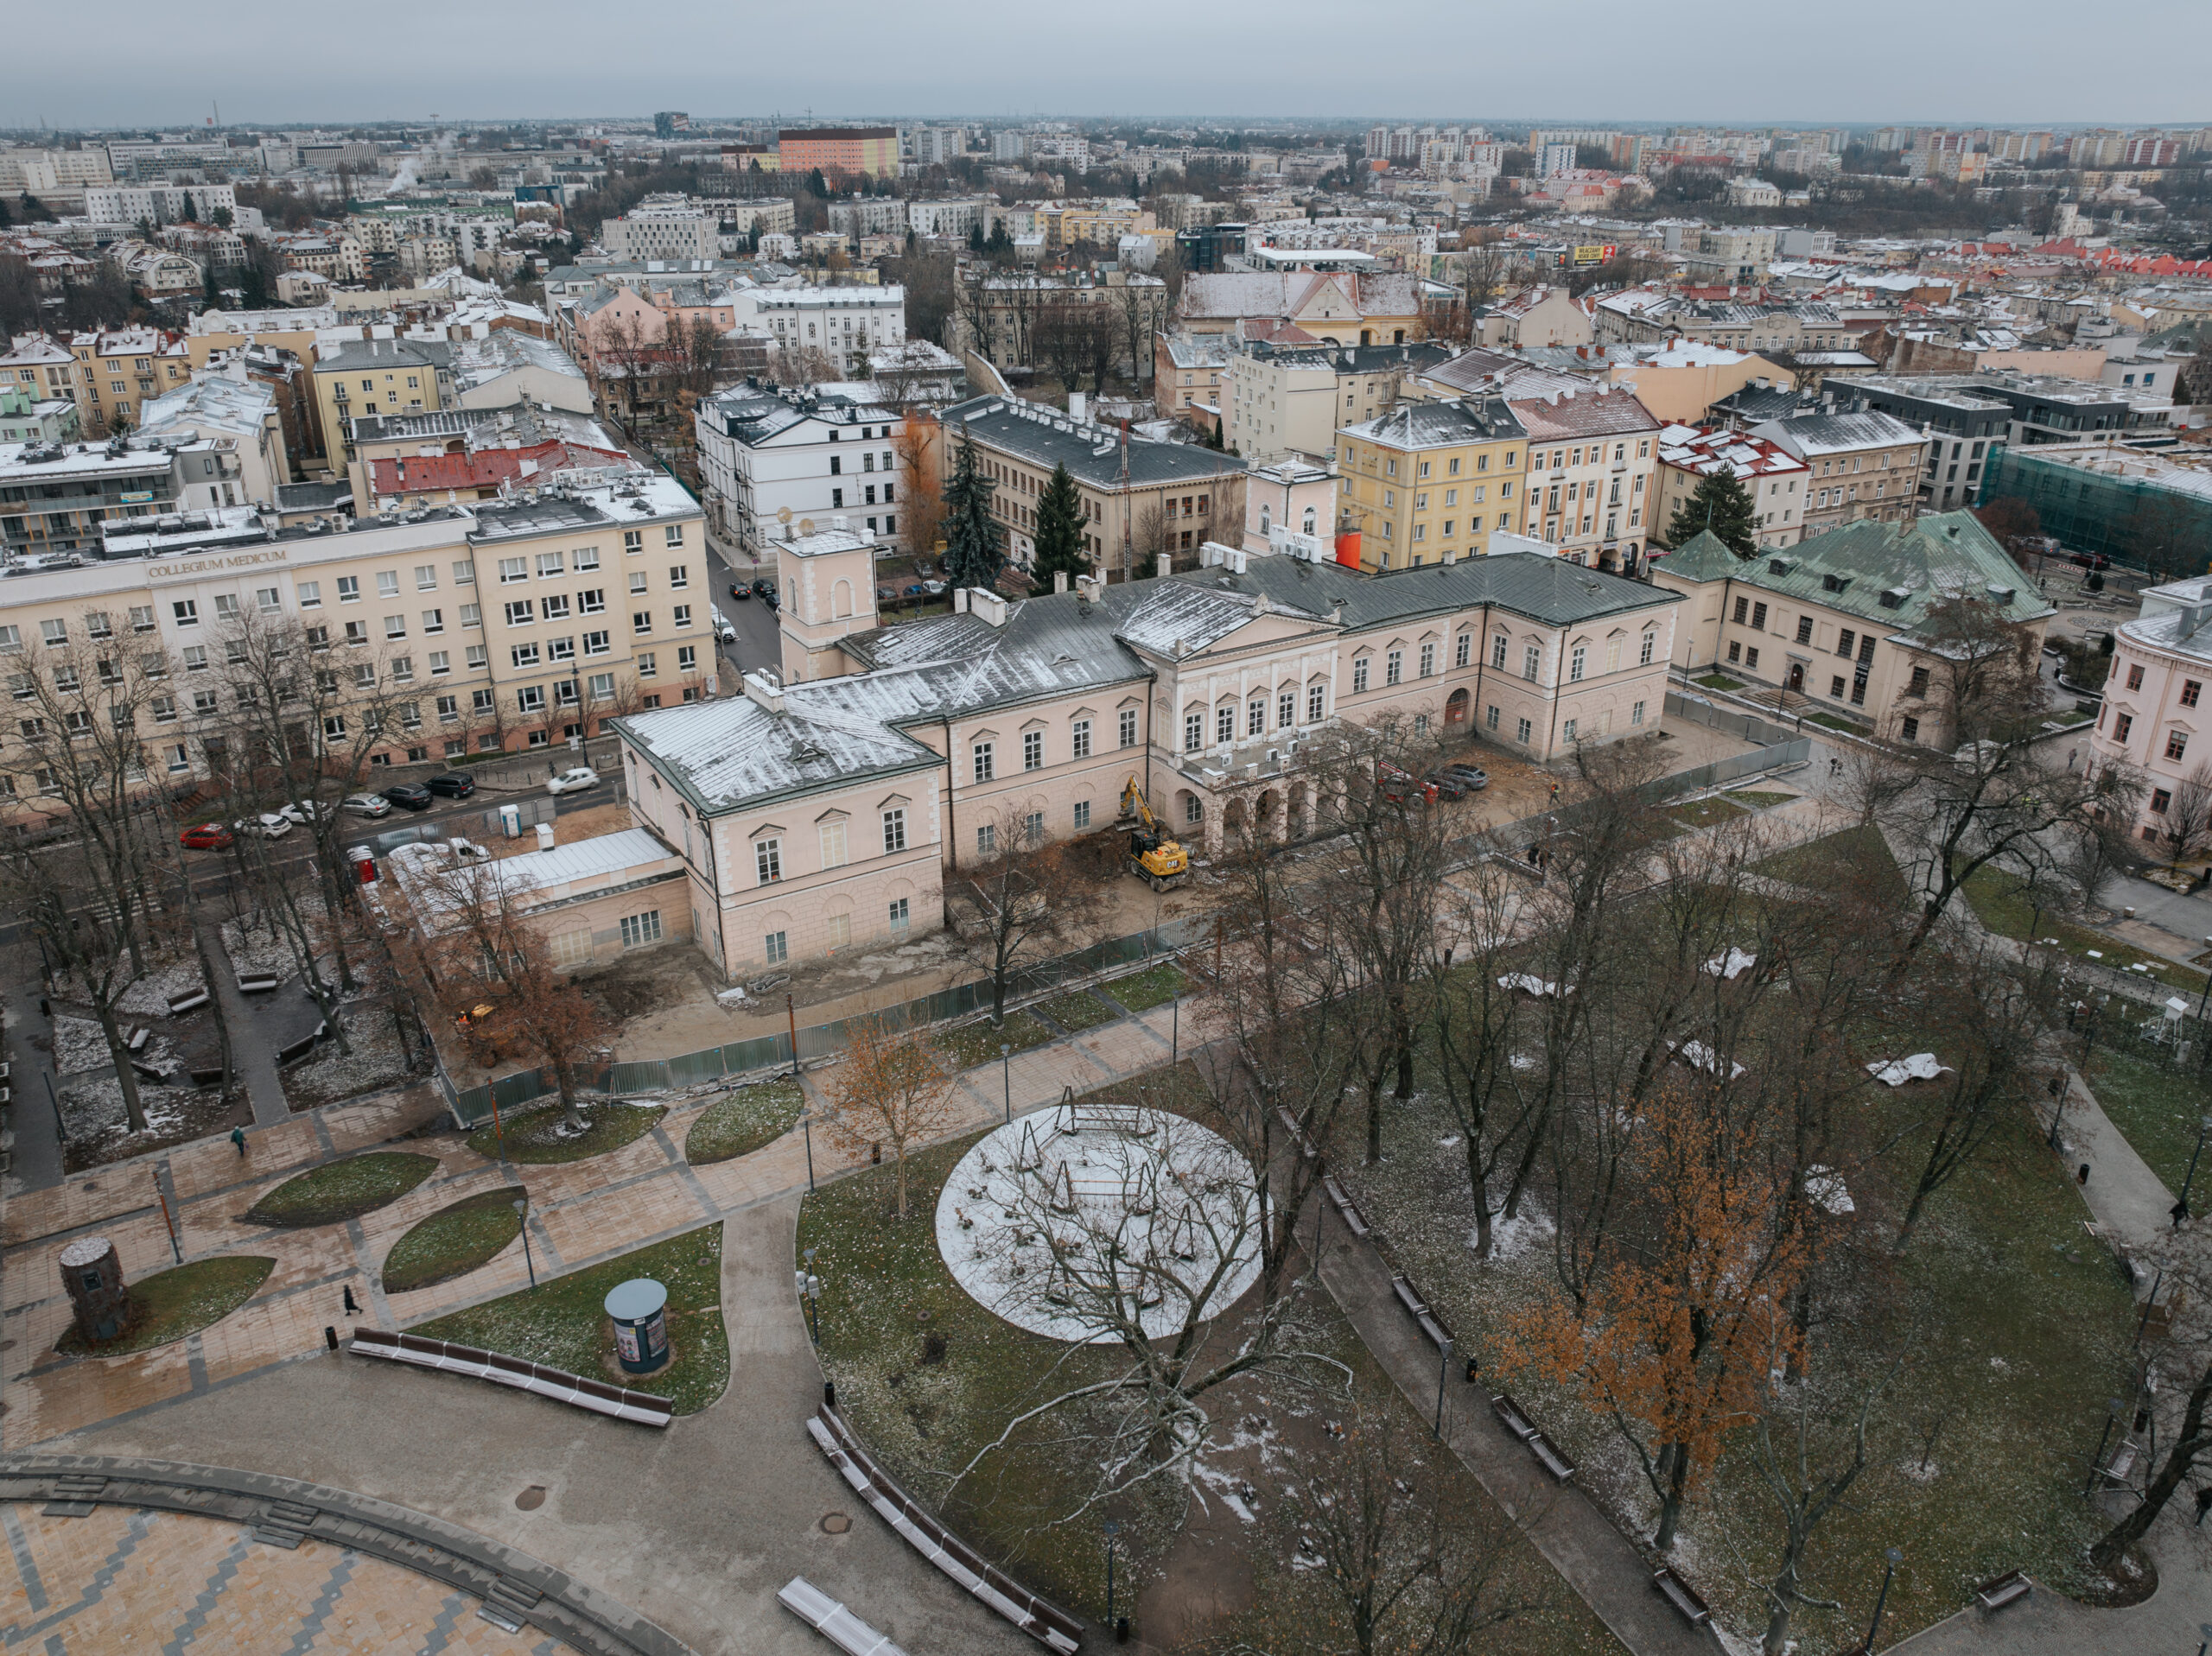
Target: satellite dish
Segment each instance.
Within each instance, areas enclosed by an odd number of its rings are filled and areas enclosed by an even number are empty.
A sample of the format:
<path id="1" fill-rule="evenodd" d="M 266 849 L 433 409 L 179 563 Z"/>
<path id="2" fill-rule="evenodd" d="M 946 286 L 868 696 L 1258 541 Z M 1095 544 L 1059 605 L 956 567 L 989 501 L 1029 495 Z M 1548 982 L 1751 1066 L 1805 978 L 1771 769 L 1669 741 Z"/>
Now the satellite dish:
<path id="1" fill-rule="evenodd" d="M 802 518 L 799 523 L 799 530 L 802 536 L 811 536 L 816 531 L 814 522 L 811 518 Z"/>
<path id="2" fill-rule="evenodd" d="M 787 523 L 791 521 L 792 516 L 791 509 L 786 505 L 779 508 L 777 513 L 778 520 L 781 523 Z"/>

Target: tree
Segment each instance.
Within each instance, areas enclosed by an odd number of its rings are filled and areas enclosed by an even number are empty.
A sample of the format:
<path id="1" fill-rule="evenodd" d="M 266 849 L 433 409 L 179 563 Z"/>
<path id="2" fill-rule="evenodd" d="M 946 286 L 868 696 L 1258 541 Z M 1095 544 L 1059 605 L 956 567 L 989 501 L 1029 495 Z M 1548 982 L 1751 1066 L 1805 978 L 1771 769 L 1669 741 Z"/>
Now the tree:
<path id="1" fill-rule="evenodd" d="M 904 520 L 906 545 L 916 557 L 930 554 L 943 536 L 945 514 L 937 451 L 944 440 L 943 428 L 933 416 L 921 410 L 913 410 L 900 423 L 893 444 L 904 484 L 899 513 Z"/>
<path id="2" fill-rule="evenodd" d="M 1667 531 L 1669 545 L 1678 549 L 1700 532 L 1710 530 L 1741 558 L 1752 557 L 1757 549 L 1757 518 L 1755 503 L 1749 489 L 1729 471 L 1705 474 L 1676 511 Z"/>
<path id="3" fill-rule="evenodd" d="M 1044 955 L 1063 952 L 1084 935 L 1099 913 L 1104 893 L 1072 841 L 1047 841 L 1042 837 L 1042 800 L 1000 804 L 986 822 L 988 852 L 953 871 L 945 882 L 945 906 L 955 934 L 967 955 L 988 975 L 992 988 L 991 1025 L 1002 1025 L 1007 987 L 1016 972 Z"/>
<path id="4" fill-rule="evenodd" d="M 1049 588 L 1055 576 L 1063 573 L 1071 577 L 1090 573 L 1090 562 L 1084 546 L 1087 523 L 1078 491 L 1064 464 L 1058 465 L 1038 500 L 1033 539 L 1035 553 L 1029 574 L 1044 587 Z"/>
<path id="5" fill-rule="evenodd" d="M 943 490 L 947 547 L 945 563 L 946 579 L 953 587 L 991 587 L 1005 562 L 1001 530 L 990 514 L 996 483 L 982 472 L 971 442 L 963 434 L 954 458 L 954 470 Z"/>
<path id="6" fill-rule="evenodd" d="M 1063 300 L 1044 308 L 1032 332 L 1035 348 L 1066 390 L 1071 392 L 1078 388 L 1087 361 L 1087 346 L 1084 332 L 1085 308 Z"/>
<path id="7" fill-rule="evenodd" d="M 898 1218 L 908 1215 L 907 1155 L 910 1147 L 933 1138 L 951 1124 L 957 1076 L 943 1069 L 920 1032 L 896 1031 L 880 1018 L 862 1018 L 851 1025 L 847 1052 L 830 1080 L 829 1126 L 838 1144 L 850 1152 L 879 1145 L 889 1146 L 894 1165 Z"/>
<path id="8" fill-rule="evenodd" d="M 1308 1598 L 1319 1601 L 1299 1618 L 1305 1647 L 1338 1656 L 1452 1656 L 1497 1646 L 1485 1634 L 1530 1608 L 1504 1590 L 1503 1577 L 1516 1532 L 1494 1509 L 1457 1497 L 1449 1486 L 1452 1458 L 1440 1449 L 1423 1454 L 1393 1418 L 1386 1413 L 1357 1418 L 1337 1441 L 1321 1470 L 1291 1488 L 1281 1522 L 1304 1569 L 1291 1577 L 1300 1610 Z"/>
<path id="9" fill-rule="evenodd" d="M 2171 860 L 2174 864 L 2203 849 L 2212 835 L 2212 771 L 2202 764 L 2171 790 L 2171 799 L 2164 814 L 2164 835 L 2170 847 Z"/>
<path id="10" fill-rule="evenodd" d="M 2039 515 L 2031 502 L 2014 494 L 1996 497 L 1974 509 L 1974 516 L 2012 556 L 2015 562 L 2025 567 L 2024 546 L 2042 534 Z"/>

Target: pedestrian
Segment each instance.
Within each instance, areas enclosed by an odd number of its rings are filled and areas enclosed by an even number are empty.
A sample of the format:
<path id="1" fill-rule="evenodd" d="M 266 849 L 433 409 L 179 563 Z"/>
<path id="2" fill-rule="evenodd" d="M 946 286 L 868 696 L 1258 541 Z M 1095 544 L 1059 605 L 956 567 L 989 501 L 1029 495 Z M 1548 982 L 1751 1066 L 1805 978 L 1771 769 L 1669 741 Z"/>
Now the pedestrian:
<path id="1" fill-rule="evenodd" d="M 1832 756 L 1830 765 L 1832 777 L 1840 775 L 1840 757 Z"/>
<path id="2" fill-rule="evenodd" d="M 2196 1492 L 2196 1525 L 2200 1527 L 2203 1525 L 2208 1511 L 2212 1509 L 2212 1484 L 2198 1488 Z"/>
<path id="3" fill-rule="evenodd" d="M 1471 1355 L 1467 1357 L 1465 1367 L 1465 1379 L 1469 1384 L 1478 1383 L 1479 1366 L 1478 1357 Z"/>
<path id="4" fill-rule="evenodd" d="M 2077 1173 L 2077 1183 L 2085 1189 L 2090 1176 L 2090 1164 L 2080 1164 Z"/>
<path id="5" fill-rule="evenodd" d="M 2190 1211 L 2186 1200 L 2177 1200 L 2169 1210 L 2173 1228 L 2177 1229 L 2183 1221 L 2189 1217 Z"/>
<path id="6" fill-rule="evenodd" d="M 234 1126 L 229 1136 L 231 1141 L 236 1148 L 240 1159 L 244 1160 L 247 1152 L 247 1142 L 242 1126 Z"/>
<path id="7" fill-rule="evenodd" d="M 361 1309 L 356 1300 L 350 1284 L 344 1285 L 342 1291 L 344 1309 L 346 1315 L 357 1316 L 361 1314 Z"/>

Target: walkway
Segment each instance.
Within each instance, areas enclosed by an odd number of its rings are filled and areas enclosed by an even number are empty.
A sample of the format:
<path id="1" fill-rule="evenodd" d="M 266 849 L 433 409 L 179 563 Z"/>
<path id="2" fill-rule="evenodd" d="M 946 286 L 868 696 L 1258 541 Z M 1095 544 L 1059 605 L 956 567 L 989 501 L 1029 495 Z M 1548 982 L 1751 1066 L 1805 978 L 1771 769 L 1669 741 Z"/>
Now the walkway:
<path id="1" fill-rule="evenodd" d="M 275 1058 L 276 1048 L 264 1039 L 256 1038 L 257 1012 L 238 987 L 237 975 L 223 943 L 220 918 L 212 904 L 199 907 L 197 930 L 213 980 L 208 987 L 218 1002 L 231 1032 L 235 1078 L 246 1090 L 257 1126 L 266 1127 L 284 1122 L 291 1114 Z M 298 993 L 296 979 L 287 986 Z"/>

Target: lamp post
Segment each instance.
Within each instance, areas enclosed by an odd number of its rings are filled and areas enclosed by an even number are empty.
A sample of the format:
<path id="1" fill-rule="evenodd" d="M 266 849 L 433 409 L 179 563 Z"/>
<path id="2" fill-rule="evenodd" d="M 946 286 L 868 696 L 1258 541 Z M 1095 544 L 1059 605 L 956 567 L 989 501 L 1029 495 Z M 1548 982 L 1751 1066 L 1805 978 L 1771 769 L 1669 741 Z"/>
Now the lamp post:
<path id="1" fill-rule="evenodd" d="M 819 1342 L 817 1304 L 820 1284 L 811 1267 L 817 1251 L 817 1247 L 810 1247 L 802 1251 L 806 1268 L 799 1273 L 802 1297 L 806 1305 L 810 1341 L 818 1348 Z"/>
<path id="2" fill-rule="evenodd" d="M 2185 1176 L 2183 1187 L 2173 1212 L 2174 1222 L 2177 1228 L 2181 1221 L 2190 1216 L 2190 1194 L 2195 1169 L 2201 1155 L 2208 1129 L 2212 1129 L 2212 1114 L 2200 1117 L 2200 1128 Z"/>
<path id="3" fill-rule="evenodd" d="M 816 1190 L 814 1167 L 811 1153 L 810 1122 L 810 1110 L 803 1108 L 799 1120 L 802 1126 L 805 1143 L 810 1194 Z"/>
<path id="4" fill-rule="evenodd" d="M 2205 1020 L 2208 999 L 2212 999 L 2212 973 L 2208 973 L 2205 989 L 2201 994 L 2197 1017 L 2200 1023 Z M 2212 951 L 2212 936 L 2208 936 L 2203 940 L 2209 951 Z"/>
<path id="5" fill-rule="evenodd" d="M 1107 1621 L 1109 1628 L 1115 1624 L 1114 1601 L 1114 1582 L 1115 1542 L 1119 1528 L 1118 1521 L 1109 1519 L 1103 1521 L 1102 1527 L 1105 1539 L 1106 1553 Z"/>
<path id="6" fill-rule="evenodd" d="M 1441 1342 L 1439 1380 L 1434 1420 L 1433 1430 L 1435 1436 L 1441 1439 L 1441 1418 L 1444 1404 L 1446 1385 L 1454 1344 L 1453 1340 L 1448 1336 Z"/>
<path id="7" fill-rule="evenodd" d="M 1902 1560 L 1902 1551 L 1892 1546 L 1886 1551 L 1885 1577 L 1864 1648 L 1871 1655 L 1885 1608 L 1886 1597 L 1896 1567 Z"/>
<path id="8" fill-rule="evenodd" d="M 56 1126 L 57 1139 L 65 1148 L 69 1139 L 65 1118 L 60 1108 L 50 1071 L 41 1070 L 41 1075 L 48 1092 Z"/>
<path id="9" fill-rule="evenodd" d="M 527 1230 L 527 1198 L 518 1196 L 511 1203 L 518 1215 L 525 1253 L 526 1264 L 529 1272 L 531 1287 L 534 1290 L 537 1285 L 535 1276 L 534 1261 Z"/>
<path id="10" fill-rule="evenodd" d="M 1001 1047 L 1002 1070 L 1002 1090 L 1005 1122 L 1009 1125 L 1011 1120 L 1010 1090 L 1010 1044 L 1001 1043 Z"/>
<path id="11" fill-rule="evenodd" d="M 1179 991 L 1171 997 L 1171 1064 L 1179 1064 Z"/>

